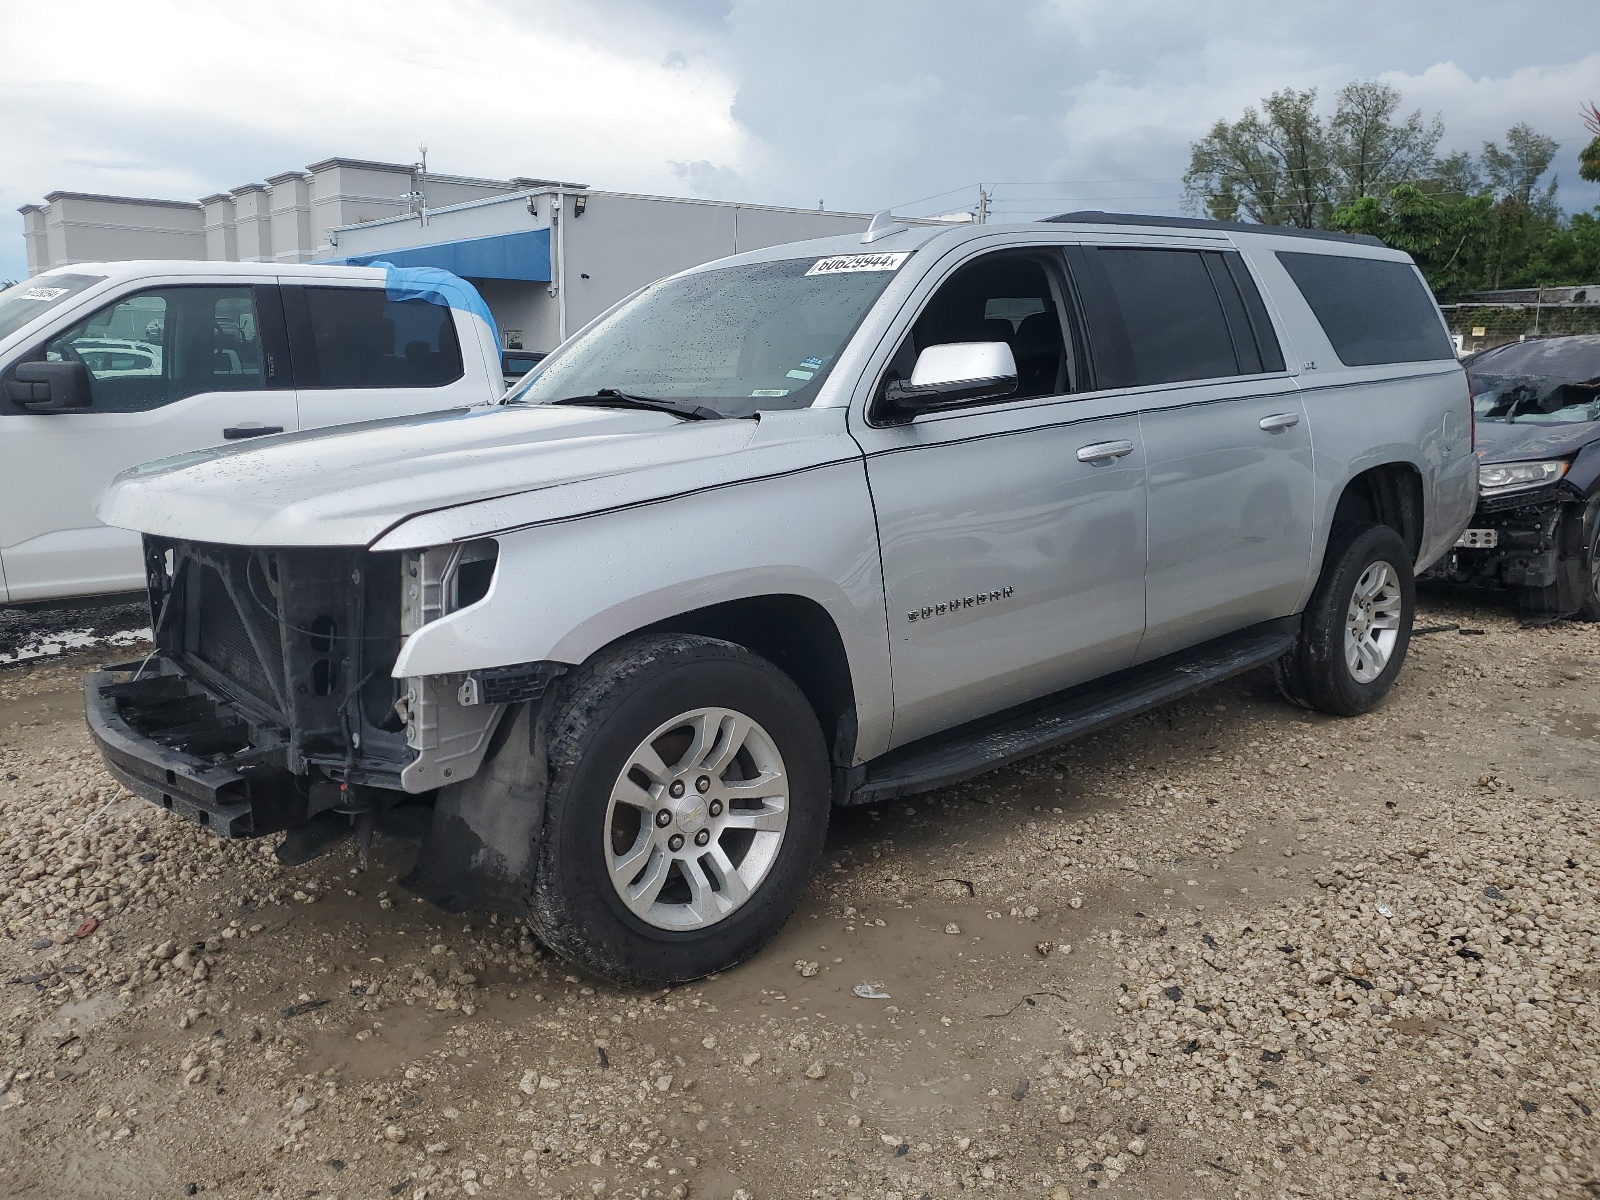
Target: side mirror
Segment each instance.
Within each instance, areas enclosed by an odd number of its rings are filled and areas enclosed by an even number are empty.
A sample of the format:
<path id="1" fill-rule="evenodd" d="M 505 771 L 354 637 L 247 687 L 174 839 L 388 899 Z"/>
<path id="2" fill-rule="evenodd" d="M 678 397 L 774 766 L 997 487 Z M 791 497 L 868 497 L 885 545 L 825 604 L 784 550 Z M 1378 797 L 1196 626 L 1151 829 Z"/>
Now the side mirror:
<path id="1" fill-rule="evenodd" d="M 15 368 L 6 382 L 6 391 L 10 400 L 31 411 L 44 413 L 86 409 L 92 405 L 88 371 L 82 361 L 24 362 Z"/>
<path id="2" fill-rule="evenodd" d="M 909 383 L 898 379 L 889 383 L 885 396 L 893 412 L 906 420 L 921 411 L 953 407 L 979 400 L 1000 398 L 1014 393 L 1018 385 L 1018 373 L 1011 347 L 1005 342 L 972 342 L 930 346 L 920 352 Z"/>

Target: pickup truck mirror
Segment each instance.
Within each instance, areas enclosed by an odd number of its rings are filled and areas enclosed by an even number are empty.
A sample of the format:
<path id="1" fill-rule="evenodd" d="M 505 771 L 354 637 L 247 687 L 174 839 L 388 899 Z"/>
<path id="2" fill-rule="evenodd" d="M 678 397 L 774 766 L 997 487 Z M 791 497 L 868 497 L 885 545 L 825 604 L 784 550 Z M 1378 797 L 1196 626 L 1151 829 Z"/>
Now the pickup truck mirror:
<path id="1" fill-rule="evenodd" d="M 6 394 L 15 403 L 31 411 L 44 413 L 86 409 L 92 405 L 89 376 L 84 363 L 75 361 L 21 363 L 15 368 L 6 382 Z"/>
<path id="2" fill-rule="evenodd" d="M 920 411 L 941 409 L 986 399 L 1000 398 L 1012 394 L 1018 386 L 1018 373 L 1013 353 L 1007 342 L 958 343 L 929 346 L 919 353 L 910 381 L 892 380 L 887 387 L 885 397 L 892 411 L 903 419 L 908 419 Z"/>

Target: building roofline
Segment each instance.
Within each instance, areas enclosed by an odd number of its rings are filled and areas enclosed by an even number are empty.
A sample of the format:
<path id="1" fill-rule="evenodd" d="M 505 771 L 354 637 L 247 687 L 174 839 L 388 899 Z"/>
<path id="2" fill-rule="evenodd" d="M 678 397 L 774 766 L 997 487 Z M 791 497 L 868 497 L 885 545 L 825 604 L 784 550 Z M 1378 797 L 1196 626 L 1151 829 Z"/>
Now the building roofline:
<path id="1" fill-rule="evenodd" d="M 230 189 L 229 196 L 236 197 L 254 192 L 263 192 L 267 190 L 265 184 L 259 183 L 248 183 Z"/>
<path id="2" fill-rule="evenodd" d="M 355 169 L 362 169 L 412 173 L 416 171 L 416 164 L 405 164 L 391 163 L 338 156 L 333 156 L 307 165 L 305 171 L 314 172 L 334 167 L 349 167 Z"/>
<path id="3" fill-rule="evenodd" d="M 307 182 L 308 176 L 304 170 L 289 170 L 266 178 L 265 182 L 268 186 L 272 186 L 293 181 Z"/>
<path id="4" fill-rule="evenodd" d="M 509 182 L 516 189 L 524 192 L 545 189 L 552 189 L 586 191 L 590 189 L 590 184 L 531 177 L 515 176 Z"/>
<path id="5" fill-rule="evenodd" d="M 873 214 L 844 211 L 757 204 L 745 202 L 606 191 L 583 188 L 578 190 L 590 197 L 607 197 L 741 209 L 745 210 L 803 214 L 818 214 L 870 221 Z M 430 218 L 435 218 L 448 213 L 503 203 L 525 202 L 529 197 L 569 192 L 576 190 L 565 185 L 537 187 L 429 209 Z M 370 229 L 388 224 L 417 220 L 417 213 L 411 212 L 380 219 L 337 226 L 334 231 Z M 952 227 L 958 223 L 933 218 L 897 217 L 896 220 L 907 224 Z"/>
<path id="6" fill-rule="evenodd" d="M 125 203 L 192 210 L 199 207 L 199 202 L 88 193 L 69 191 L 54 191 L 46 194 L 44 198 L 47 204 L 63 199 L 74 199 L 101 202 Z"/>
<path id="7" fill-rule="evenodd" d="M 513 181 L 480 177 L 464 176 L 430 172 L 422 176 L 424 182 L 452 183 L 500 188 L 506 191 L 516 190 Z"/>
<path id="8" fill-rule="evenodd" d="M 232 199 L 231 193 L 223 192 L 221 193 L 215 193 L 201 198 L 198 202 L 202 205 L 213 203 L 228 201 Z"/>

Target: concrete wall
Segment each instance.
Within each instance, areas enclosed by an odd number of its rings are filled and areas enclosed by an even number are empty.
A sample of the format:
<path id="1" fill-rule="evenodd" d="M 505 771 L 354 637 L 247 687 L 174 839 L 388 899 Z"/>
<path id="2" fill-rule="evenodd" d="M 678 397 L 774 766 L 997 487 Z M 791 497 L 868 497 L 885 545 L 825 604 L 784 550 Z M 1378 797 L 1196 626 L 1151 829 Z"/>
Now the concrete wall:
<path id="1" fill-rule="evenodd" d="M 273 243 L 269 193 L 261 184 L 248 184 L 232 190 L 238 260 L 250 262 L 273 262 Z"/>
<path id="2" fill-rule="evenodd" d="M 252 183 L 193 203 L 59 192 L 49 194 L 45 203 L 21 208 L 30 274 L 75 262 L 141 259 L 193 259 L 219 261 L 303 262 L 332 254 L 331 231 L 339 227 L 406 215 L 415 205 L 407 194 L 419 190 L 419 177 L 414 166 L 335 158 L 268 178 L 266 185 Z M 444 207 L 512 192 L 511 181 L 453 176 L 427 176 L 420 185 L 430 207 Z"/>
<path id="3" fill-rule="evenodd" d="M 175 258 L 203 258 L 206 244 L 203 210 L 198 203 L 105 196 L 70 192 L 51 192 L 44 206 L 27 206 L 23 211 L 30 274 L 55 266 L 108 259 Z"/>
<path id="4" fill-rule="evenodd" d="M 576 215 L 576 196 L 565 197 L 565 227 L 557 232 L 558 242 L 564 241 L 567 333 L 573 333 L 620 298 L 655 280 L 710 260 L 772 245 L 862 231 L 871 219 L 861 214 L 775 208 L 590 191 L 582 217 Z"/>
<path id="5" fill-rule="evenodd" d="M 711 260 L 767 246 L 864 230 L 871 219 L 867 215 L 605 192 L 540 189 L 429 211 L 425 222 L 420 214 L 336 229 L 337 249 L 326 257 L 344 257 L 522 231 L 552 228 L 552 283 L 473 280 L 502 328 L 523 329 L 525 350 L 550 351 L 561 341 L 563 298 L 566 334 L 571 334 L 619 300 L 654 280 Z M 565 220 L 553 211 L 559 203 Z"/>
<path id="6" fill-rule="evenodd" d="M 558 344 L 558 312 L 555 298 L 550 295 L 547 284 L 499 280 L 473 280 L 474 284 L 494 315 L 501 334 L 502 348 L 509 348 L 507 332 L 518 330 L 522 333 L 522 349 L 548 351 Z"/>
<path id="7" fill-rule="evenodd" d="M 206 237 L 206 259 L 216 261 L 238 261 L 234 200 L 230 194 L 220 193 L 203 198 L 200 202 L 204 215 L 204 229 Z"/>
<path id="8" fill-rule="evenodd" d="M 272 261 L 280 263 L 298 263 L 309 261 L 313 256 L 314 245 L 311 234 L 311 219 L 308 177 L 300 172 L 289 172 L 268 178 L 273 251 Z"/>

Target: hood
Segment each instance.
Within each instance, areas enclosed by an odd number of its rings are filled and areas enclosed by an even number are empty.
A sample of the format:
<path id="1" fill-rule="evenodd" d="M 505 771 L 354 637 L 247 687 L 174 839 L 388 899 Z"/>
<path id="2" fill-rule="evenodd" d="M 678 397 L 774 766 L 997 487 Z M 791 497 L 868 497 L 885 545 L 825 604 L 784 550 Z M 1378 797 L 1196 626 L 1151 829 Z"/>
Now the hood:
<path id="1" fill-rule="evenodd" d="M 1600 440 L 1600 422 L 1579 422 L 1556 424 L 1540 424 L 1532 422 L 1507 423 L 1498 421 L 1479 420 L 1476 425 L 1477 452 L 1482 463 L 1495 463 L 1567 458 L 1585 446 Z"/>
<path id="2" fill-rule="evenodd" d="M 305 432 L 177 456 L 137 467 L 118 476 L 98 504 L 97 515 L 109 525 L 163 536 L 239 545 L 310 546 L 367 546 L 400 522 L 419 514 L 461 505 L 690 463 L 705 464 L 737 452 L 750 442 L 757 422 L 745 420 L 686 422 L 667 414 L 623 409 L 508 405 L 474 407 Z"/>
<path id="3" fill-rule="evenodd" d="M 1473 374 L 1540 376 L 1581 382 L 1600 379 L 1600 333 L 1533 339 L 1492 348 L 1467 357 L 1462 365 Z"/>

